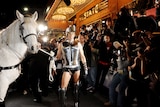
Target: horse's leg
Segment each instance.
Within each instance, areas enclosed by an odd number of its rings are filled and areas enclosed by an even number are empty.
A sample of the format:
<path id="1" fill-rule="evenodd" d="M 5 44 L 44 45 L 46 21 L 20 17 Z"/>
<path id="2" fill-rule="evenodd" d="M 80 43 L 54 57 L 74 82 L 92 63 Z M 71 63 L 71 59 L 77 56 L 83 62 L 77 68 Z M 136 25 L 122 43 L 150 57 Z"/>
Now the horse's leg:
<path id="1" fill-rule="evenodd" d="M 4 102 L 0 102 L 0 107 L 5 107 L 5 103 Z"/>
<path id="2" fill-rule="evenodd" d="M 5 107 L 4 100 L 6 96 L 9 85 L 9 82 L 7 78 L 5 77 L 7 76 L 1 75 L 1 72 L 0 74 L 0 107 Z"/>

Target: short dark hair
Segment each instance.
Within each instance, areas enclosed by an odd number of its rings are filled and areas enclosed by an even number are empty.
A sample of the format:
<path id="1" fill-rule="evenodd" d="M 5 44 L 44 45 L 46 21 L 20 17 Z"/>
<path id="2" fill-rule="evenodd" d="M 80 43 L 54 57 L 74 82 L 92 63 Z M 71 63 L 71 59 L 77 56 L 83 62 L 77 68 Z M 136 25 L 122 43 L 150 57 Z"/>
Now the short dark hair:
<path id="1" fill-rule="evenodd" d="M 138 48 L 140 49 L 138 50 L 140 54 L 144 54 L 144 50 L 142 48 Z"/>
<path id="2" fill-rule="evenodd" d="M 83 31 L 86 27 L 86 25 L 82 25 L 81 29 L 82 27 Z"/>
<path id="3" fill-rule="evenodd" d="M 142 9 L 140 10 L 139 11 L 140 16 L 141 15 L 145 15 L 146 13 L 144 12 L 147 12 L 143 9 Z"/>

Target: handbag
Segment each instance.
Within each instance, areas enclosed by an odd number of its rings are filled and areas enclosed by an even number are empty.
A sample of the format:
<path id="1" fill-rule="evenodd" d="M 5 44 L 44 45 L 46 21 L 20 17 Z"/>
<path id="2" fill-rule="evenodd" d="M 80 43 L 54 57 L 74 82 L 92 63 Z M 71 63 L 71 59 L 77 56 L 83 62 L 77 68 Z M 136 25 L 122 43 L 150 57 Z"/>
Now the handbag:
<path id="1" fill-rule="evenodd" d="M 113 70 L 112 71 L 111 66 L 110 68 L 106 75 L 103 85 L 104 87 L 109 88 L 109 86 L 113 78 L 113 76 L 118 72 Z"/>

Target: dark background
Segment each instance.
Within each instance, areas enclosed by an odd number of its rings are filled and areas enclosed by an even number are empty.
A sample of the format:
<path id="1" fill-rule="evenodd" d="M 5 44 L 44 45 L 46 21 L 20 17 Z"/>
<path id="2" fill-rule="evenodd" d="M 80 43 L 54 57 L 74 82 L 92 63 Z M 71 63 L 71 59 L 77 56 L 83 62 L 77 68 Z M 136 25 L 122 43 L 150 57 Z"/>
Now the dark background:
<path id="1" fill-rule="evenodd" d="M 32 13 L 32 14 L 36 11 L 38 12 L 39 16 L 38 20 L 44 21 L 46 14 L 46 12 L 45 12 L 47 8 L 47 6 L 51 6 L 54 2 L 54 0 L 1 0 L 0 7 L 0 30 L 6 27 L 10 24 L 17 18 L 16 15 L 16 10 L 18 10 L 23 14 L 27 14 L 23 11 L 23 7 L 25 6 L 29 8 L 29 9 L 28 13 Z"/>

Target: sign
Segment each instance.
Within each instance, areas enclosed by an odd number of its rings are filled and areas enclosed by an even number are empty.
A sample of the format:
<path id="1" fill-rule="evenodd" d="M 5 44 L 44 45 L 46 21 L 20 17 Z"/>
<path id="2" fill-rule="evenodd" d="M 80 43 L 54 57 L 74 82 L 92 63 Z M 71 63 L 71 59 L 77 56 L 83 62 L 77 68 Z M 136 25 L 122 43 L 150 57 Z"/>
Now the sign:
<path id="1" fill-rule="evenodd" d="M 80 17 L 80 21 L 84 20 L 89 17 L 101 11 L 106 8 L 108 8 L 108 0 L 105 0 L 103 1 L 98 4 L 97 4 L 93 7 L 87 11 L 83 13 Z"/>

